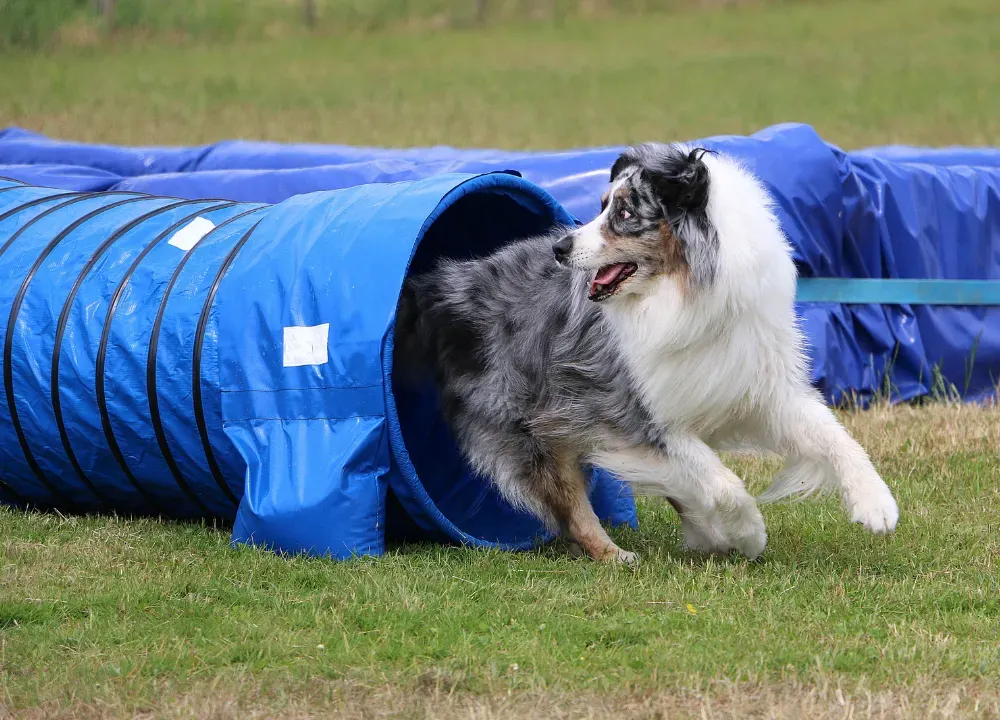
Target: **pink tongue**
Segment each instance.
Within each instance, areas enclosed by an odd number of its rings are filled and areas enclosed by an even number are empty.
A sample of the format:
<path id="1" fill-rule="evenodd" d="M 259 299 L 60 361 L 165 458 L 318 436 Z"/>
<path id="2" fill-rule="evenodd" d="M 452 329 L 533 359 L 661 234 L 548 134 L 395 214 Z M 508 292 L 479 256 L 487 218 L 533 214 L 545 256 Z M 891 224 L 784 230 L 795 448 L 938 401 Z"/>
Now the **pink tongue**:
<path id="1" fill-rule="evenodd" d="M 593 283 L 604 285 L 612 284 L 619 274 L 622 266 L 621 264 L 615 264 L 602 269 L 596 276 Z"/>

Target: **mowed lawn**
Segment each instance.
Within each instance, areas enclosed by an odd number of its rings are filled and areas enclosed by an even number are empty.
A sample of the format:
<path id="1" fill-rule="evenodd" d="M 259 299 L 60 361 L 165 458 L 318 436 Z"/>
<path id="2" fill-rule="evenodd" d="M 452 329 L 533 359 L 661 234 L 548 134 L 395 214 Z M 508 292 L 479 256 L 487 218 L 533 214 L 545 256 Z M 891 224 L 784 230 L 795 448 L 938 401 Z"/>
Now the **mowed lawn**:
<path id="1" fill-rule="evenodd" d="M 267 42 L 154 45 L 139 41 L 110 53 L 100 48 L 40 56 L 0 57 L 0 125 L 18 124 L 63 138 L 120 143 L 200 143 L 234 137 L 398 146 L 437 144 L 518 148 L 559 148 L 658 139 L 692 139 L 720 133 L 750 133 L 775 122 L 811 122 L 825 138 L 848 147 L 899 142 L 922 144 L 992 144 L 1000 141 L 1000 18 L 995 0 L 800 0 L 628 19 L 511 26 L 481 31 L 287 39 Z"/>
<path id="2" fill-rule="evenodd" d="M 900 501 L 902 519 L 896 535 L 874 538 L 849 523 L 834 500 L 765 507 L 771 541 L 761 561 L 700 557 L 680 551 L 679 527 L 671 509 L 644 502 L 639 532 L 616 532 L 619 543 L 643 555 L 638 570 L 616 569 L 570 558 L 560 544 L 534 553 L 508 554 L 432 546 L 402 547 L 381 558 L 343 564 L 230 549 L 227 530 L 161 522 L 0 512 L 0 717 L 209 717 L 485 718 L 606 717 L 1000 717 L 1000 410 L 937 405 L 845 414 L 845 421 L 870 452 Z M 133 144 L 196 143 L 233 138 L 406 146 L 434 144 L 553 148 L 751 132 L 778 121 L 809 121 L 825 138 L 848 147 L 891 143 L 1000 145 L 1000 15 L 993 0 L 842 2 L 833 0 L 693 11 L 647 18 L 342 38 L 302 37 L 242 44 L 174 43 L 0 57 L 0 126 L 15 124 L 63 138 Z M 776 469 L 775 462 L 731 459 L 757 492 Z"/>
<path id="3" fill-rule="evenodd" d="M 619 543 L 642 554 L 638 570 L 617 569 L 570 557 L 561 544 L 525 555 L 430 546 L 402 547 L 381 558 L 339 563 L 230 549 L 226 531 L 164 522 L 69 518 L 0 511 L 3 562 L 0 591 L 0 699 L 21 717 L 177 717 L 317 716 L 434 718 L 623 717 L 742 717 L 770 710 L 782 717 L 853 717 L 876 711 L 890 717 L 970 717 L 1000 713 L 999 484 L 1000 411 L 940 406 L 881 410 L 844 417 L 898 495 L 903 519 L 893 537 L 873 537 L 848 522 L 834 500 L 764 508 L 771 541 L 762 560 L 707 559 L 682 552 L 673 510 L 650 502 L 642 505 L 640 532 L 616 532 Z M 733 462 L 756 491 L 776 469 L 772 462 Z"/>

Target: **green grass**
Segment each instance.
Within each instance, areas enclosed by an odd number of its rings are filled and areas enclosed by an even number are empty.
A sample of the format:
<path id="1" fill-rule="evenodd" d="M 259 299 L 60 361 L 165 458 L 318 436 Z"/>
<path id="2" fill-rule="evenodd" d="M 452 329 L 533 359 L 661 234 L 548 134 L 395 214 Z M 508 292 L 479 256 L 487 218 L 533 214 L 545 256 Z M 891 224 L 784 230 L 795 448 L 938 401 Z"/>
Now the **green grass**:
<path id="1" fill-rule="evenodd" d="M 705 0 L 499 0 L 339 0 L 311 0 L 316 11 L 307 18 L 304 0 L 188 0 L 168 2 L 161 0 L 112 0 L 115 7 L 110 18 L 102 14 L 95 0 L 0 0 L 0 48 L 37 49 L 41 47 L 92 46 L 112 40 L 156 39 L 218 41 L 270 38 L 315 34 L 329 36 L 357 35 L 387 30 L 421 30 L 487 26 L 512 22 L 560 22 L 575 18 L 595 19 L 690 9 Z M 725 3 L 733 0 L 709 0 L 708 4 Z M 783 0 L 757 0 L 776 3 Z"/>
<path id="2" fill-rule="evenodd" d="M 306 692 L 321 707 L 356 688 L 408 688 L 414 698 L 436 691 L 472 697 L 502 696 L 508 691 L 551 697 L 637 697 L 678 687 L 716 692 L 721 684 L 786 687 L 830 681 L 872 690 L 977 687 L 975 698 L 1000 710 L 994 689 L 1000 681 L 1000 581 L 998 574 L 1000 498 L 995 450 L 1000 428 L 998 412 L 941 407 L 847 416 L 899 497 L 903 518 L 896 535 L 875 538 L 849 523 L 834 501 L 765 508 L 771 541 L 763 560 L 752 563 L 734 558 L 707 559 L 682 552 L 673 511 L 643 503 L 640 532 L 617 532 L 620 543 L 643 554 L 639 570 L 617 569 L 571 558 L 559 544 L 534 553 L 511 554 L 432 546 L 399 547 L 381 558 L 339 563 L 230 549 L 226 531 L 158 522 L 67 518 L 0 511 L 3 558 L 0 615 L 2 638 L 0 697 L 14 708 L 45 707 L 87 717 L 86 708 L 162 709 L 200 692 L 242 698 L 250 684 L 256 701 L 275 711 Z M 761 489 L 775 466 L 765 461 L 736 462 L 753 489 Z"/>
<path id="3" fill-rule="evenodd" d="M 590 22 L 515 25 L 477 31 L 333 38 L 305 37 L 266 41 L 169 45 L 124 44 L 110 49 L 59 50 L 45 55 L 0 56 L 0 125 L 17 124 L 65 138 L 123 143 L 199 143 L 235 137 L 399 146 L 434 144 L 520 148 L 561 148 L 655 139 L 690 139 L 718 133 L 748 133 L 781 121 L 809 122 L 827 139 L 848 147 L 895 142 L 926 144 L 990 144 L 1000 142 L 1000 17 L 992 0 L 881 0 L 739 7 Z"/>
<path id="4" fill-rule="evenodd" d="M 935 407 L 847 417 L 900 499 L 903 518 L 897 535 L 876 539 L 851 526 L 833 502 L 766 508 L 770 545 L 760 563 L 683 554 L 672 512 L 643 504 L 641 531 L 616 534 L 620 543 L 644 556 L 636 573 L 569 559 L 559 546 L 519 555 L 426 546 L 398 548 L 383 558 L 342 564 L 229 549 L 227 531 L 167 523 L 0 513 L 0 711 L 34 717 L 190 716 L 499 717 L 791 717 L 1000 715 L 1000 600 L 997 462 L 998 412 Z M 779 121 L 809 121 L 828 139 L 848 147 L 895 142 L 936 144 L 1000 144 L 1000 16 L 992 0 L 831 2 L 771 4 L 630 18 L 498 26 L 480 30 L 215 42 L 186 40 L 144 47 L 128 39 L 113 45 L 0 56 L 0 125 L 16 124 L 64 138 L 133 144 L 198 143 L 234 137 L 361 144 L 555 148 L 750 132 Z M 737 465 L 758 491 L 774 466 L 743 461 Z"/>

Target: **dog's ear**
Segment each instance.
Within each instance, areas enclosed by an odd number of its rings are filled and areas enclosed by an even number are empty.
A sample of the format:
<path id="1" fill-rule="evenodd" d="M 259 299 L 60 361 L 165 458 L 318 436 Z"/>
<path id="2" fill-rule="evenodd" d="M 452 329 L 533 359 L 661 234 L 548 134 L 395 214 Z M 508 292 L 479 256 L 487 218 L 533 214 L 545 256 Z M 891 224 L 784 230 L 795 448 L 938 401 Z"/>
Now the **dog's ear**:
<path id="1" fill-rule="evenodd" d="M 692 279 L 696 285 L 708 285 L 714 280 L 718 258 L 719 238 L 710 221 L 708 209 L 710 182 L 709 168 L 704 161 L 704 155 L 711 151 L 701 148 L 685 151 L 673 146 L 649 146 L 641 166 L 644 177 L 651 185 L 676 236 L 681 239 Z"/>
<path id="2" fill-rule="evenodd" d="M 651 153 L 643 167 L 643 171 L 656 192 L 669 218 L 703 214 L 707 209 L 709 194 L 709 170 L 702 157 L 709 151 L 703 148 L 696 148 L 685 154 L 674 151 L 663 151 Z"/>

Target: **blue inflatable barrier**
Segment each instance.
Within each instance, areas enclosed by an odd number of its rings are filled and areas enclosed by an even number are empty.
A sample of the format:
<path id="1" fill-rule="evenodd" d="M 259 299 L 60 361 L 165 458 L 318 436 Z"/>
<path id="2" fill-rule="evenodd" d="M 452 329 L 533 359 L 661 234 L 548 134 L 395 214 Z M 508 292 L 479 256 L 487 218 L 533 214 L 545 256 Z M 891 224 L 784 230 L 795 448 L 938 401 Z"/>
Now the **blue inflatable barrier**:
<path id="1" fill-rule="evenodd" d="M 205 199 L 177 199 L 123 191 L 103 193 L 55 190 L 0 180 L 0 363 L 4 392 L 0 407 L 0 501 L 80 512 L 157 513 L 180 518 L 214 517 L 234 520 L 233 540 L 280 550 L 346 557 L 383 552 L 386 537 L 421 538 L 507 548 L 528 548 L 548 539 L 535 519 L 512 509 L 465 466 L 436 409 L 434 393 L 394 390 L 392 326 L 400 287 L 411 264 L 420 267 L 443 255 L 465 257 L 573 220 L 551 196 L 512 174 L 484 175 L 442 175 L 420 182 L 364 185 L 346 190 L 298 196 L 276 205 Z M 594 472 L 592 498 L 600 516 L 611 524 L 636 523 L 629 489 L 603 472 Z"/>
<path id="2" fill-rule="evenodd" d="M 846 152 L 825 142 L 808 126 L 786 123 L 746 137 L 723 136 L 696 141 L 701 145 L 735 154 L 756 171 L 775 196 L 782 225 L 792 242 L 805 289 L 811 278 L 866 280 L 894 279 L 991 281 L 1000 279 L 1000 259 L 996 250 L 1000 177 L 1000 148 L 913 148 L 893 146 Z M 0 175 L 67 189 L 106 189 L 193 198 L 221 197 L 246 202 L 276 203 L 298 194 L 367 184 L 419 180 L 455 172 L 472 174 L 511 169 L 549 192 L 574 216 L 585 221 L 595 214 L 610 165 L 622 148 L 612 147 L 560 152 L 517 152 L 436 148 L 397 149 L 265 143 L 237 141 L 187 148 L 124 148 L 57 141 L 15 128 L 0 132 Z M 872 295 L 878 286 L 865 285 L 864 294 L 852 298 L 839 291 L 834 302 L 807 301 L 798 305 L 810 347 L 813 380 L 832 404 L 849 397 L 863 402 L 888 390 L 896 401 L 912 399 L 943 390 L 971 400 L 993 397 L 1000 370 L 1000 312 L 992 305 L 938 305 L 900 299 L 899 295 Z"/>

